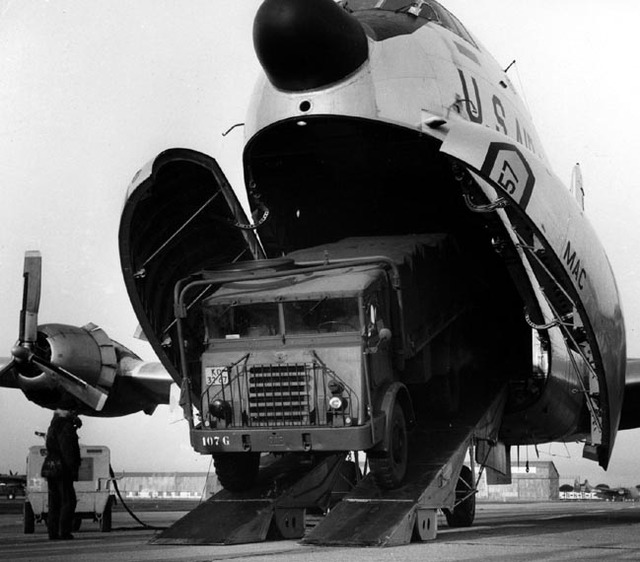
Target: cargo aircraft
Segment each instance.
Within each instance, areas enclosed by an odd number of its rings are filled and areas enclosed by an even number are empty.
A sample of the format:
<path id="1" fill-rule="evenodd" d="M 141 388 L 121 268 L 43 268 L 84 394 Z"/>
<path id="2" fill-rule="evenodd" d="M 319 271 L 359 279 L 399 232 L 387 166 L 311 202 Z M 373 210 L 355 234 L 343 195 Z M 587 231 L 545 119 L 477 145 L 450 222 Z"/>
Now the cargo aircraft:
<path id="1" fill-rule="evenodd" d="M 596 494 L 598 498 L 609 501 L 640 501 L 640 491 L 636 486 L 611 488 L 605 485 L 598 485 L 590 491 Z"/>
<path id="2" fill-rule="evenodd" d="M 618 430 L 640 427 L 640 364 L 627 359 L 623 315 L 615 279 L 604 250 L 586 216 L 579 169 L 568 189 L 552 170 L 531 118 L 506 72 L 454 15 L 436 0 L 265 0 L 254 17 L 253 42 L 263 72 L 255 87 L 245 123 L 244 174 L 250 210 L 247 214 L 214 157 L 186 148 L 170 147 L 137 172 L 130 187 L 119 227 L 121 265 L 128 293 L 143 331 L 168 374 L 180 386 L 194 450 L 213 455 L 220 480 L 230 493 L 247 489 L 260 480 L 260 459 L 265 453 L 321 459 L 329 453 L 366 450 L 374 478 L 364 480 L 342 501 L 315 535 L 316 542 L 377 544 L 382 535 L 401 542 L 415 531 L 427 538 L 435 508 L 444 509 L 450 525 L 468 525 L 473 521 L 473 471 L 463 465 L 462 451 L 475 447 L 471 461 L 488 466 L 496 478 L 510 478 L 510 448 L 555 441 L 584 441 L 584 456 L 607 469 Z M 137 360 L 95 328 L 36 327 L 31 292 L 27 290 L 20 339 L 2 379 L 24 390 L 28 397 L 50 407 L 61 399 L 116 413 L 119 400 L 158 402 L 158 394 L 146 393 L 128 366 Z M 379 520 L 363 505 L 387 501 Z M 396 516 L 406 523 L 385 534 L 380 528 Z M 345 521 L 358 520 L 358 533 Z M 293 518 L 279 520 L 287 529 Z"/>
<path id="3" fill-rule="evenodd" d="M 0 474 L 0 496 L 5 496 L 9 499 L 13 499 L 17 496 L 24 494 L 26 483 L 26 475 L 20 475 L 11 471 L 7 474 Z"/>

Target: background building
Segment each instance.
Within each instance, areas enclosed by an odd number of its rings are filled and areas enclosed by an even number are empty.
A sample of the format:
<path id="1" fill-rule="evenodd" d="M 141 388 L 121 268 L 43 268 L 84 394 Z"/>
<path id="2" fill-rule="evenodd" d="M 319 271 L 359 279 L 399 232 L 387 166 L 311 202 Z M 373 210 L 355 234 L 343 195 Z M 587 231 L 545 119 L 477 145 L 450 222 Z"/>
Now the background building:
<path id="1" fill-rule="evenodd" d="M 559 499 L 559 474 L 553 462 L 549 461 L 530 461 L 526 463 L 512 464 L 512 483 L 505 485 L 487 485 L 486 472 L 484 472 L 478 486 L 477 500 L 482 501 L 551 501 Z"/>

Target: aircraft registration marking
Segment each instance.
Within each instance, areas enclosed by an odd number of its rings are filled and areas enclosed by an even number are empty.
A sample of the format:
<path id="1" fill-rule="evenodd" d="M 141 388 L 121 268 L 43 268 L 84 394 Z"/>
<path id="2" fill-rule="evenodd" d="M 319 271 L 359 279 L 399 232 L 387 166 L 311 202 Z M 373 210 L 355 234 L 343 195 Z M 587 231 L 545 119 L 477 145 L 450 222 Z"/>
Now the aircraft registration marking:
<path id="1" fill-rule="evenodd" d="M 525 126 L 526 119 L 516 111 L 510 108 L 510 104 L 505 103 L 501 97 L 495 93 L 487 91 L 482 80 L 478 80 L 473 75 L 458 68 L 458 73 L 463 94 L 457 94 L 459 105 L 465 108 L 467 116 L 471 122 L 493 128 L 514 140 L 534 153 L 540 155 L 533 138 Z M 485 110 L 489 105 L 493 110 L 492 116 Z M 488 102 L 491 93 L 490 105 Z"/>
<path id="2" fill-rule="evenodd" d="M 567 241 L 563 255 L 564 260 L 567 268 L 574 279 L 578 287 L 582 290 L 584 289 L 584 281 L 586 277 L 586 269 L 582 266 L 582 262 L 575 249 L 572 251 L 571 243 L 568 239 Z"/>
<path id="3" fill-rule="evenodd" d="M 488 177 L 496 183 L 511 197 L 517 201 L 522 208 L 526 209 L 532 193 L 535 182 L 535 177 L 527 161 L 517 147 L 510 143 L 492 142 L 489 146 L 481 170 L 481 174 Z"/>

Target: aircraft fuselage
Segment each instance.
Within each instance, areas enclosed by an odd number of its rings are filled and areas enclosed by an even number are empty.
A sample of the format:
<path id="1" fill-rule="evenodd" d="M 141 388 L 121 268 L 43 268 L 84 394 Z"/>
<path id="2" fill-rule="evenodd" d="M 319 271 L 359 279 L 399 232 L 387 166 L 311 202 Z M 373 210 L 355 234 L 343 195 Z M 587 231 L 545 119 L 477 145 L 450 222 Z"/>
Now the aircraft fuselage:
<path id="1" fill-rule="evenodd" d="M 184 148 L 165 151 L 134 179 L 121 223 L 122 265 L 128 290 L 144 331 L 165 366 L 197 405 L 201 398 L 203 322 L 172 305 L 186 277 L 213 266 L 253 258 L 276 258 L 297 250 L 333 243 L 349 237 L 391 237 L 413 234 L 443 233 L 455 242 L 479 294 L 458 341 L 438 344 L 436 355 L 459 358 L 468 355 L 479 368 L 472 383 L 488 387 L 498 379 L 510 389 L 499 438 L 507 445 L 586 439 L 586 453 L 606 467 L 617 430 L 624 386 L 625 336 L 617 289 L 606 255 L 577 200 L 553 174 L 531 119 L 505 72 L 458 20 L 435 2 L 349 1 L 345 9 L 330 1 L 265 0 L 254 23 L 254 44 L 265 73 L 257 82 L 245 124 L 246 144 L 243 157 L 246 186 L 258 236 L 252 231 L 215 160 Z M 174 313 L 187 318 L 184 333 L 174 334 Z M 180 359 L 175 340 L 187 341 L 186 355 Z M 198 297 L 186 309 L 197 309 Z"/>

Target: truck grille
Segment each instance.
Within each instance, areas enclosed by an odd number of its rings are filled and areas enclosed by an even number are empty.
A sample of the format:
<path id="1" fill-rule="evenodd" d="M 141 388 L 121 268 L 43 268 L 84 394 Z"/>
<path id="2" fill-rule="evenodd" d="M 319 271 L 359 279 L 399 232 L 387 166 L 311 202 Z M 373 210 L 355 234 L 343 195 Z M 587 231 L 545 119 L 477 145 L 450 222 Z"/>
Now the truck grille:
<path id="1" fill-rule="evenodd" d="M 335 374 L 322 365 L 311 363 L 301 363 L 249 364 L 242 362 L 227 368 L 228 377 L 222 377 L 203 391 L 202 402 L 205 425 L 216 427 L 249 427 L 323 426 L 336 424 L 336 414 L 328 411 L 328 399 L 330 395 L 327 384 L 332 380 L 340 381 Z M 357 411 L 356 395 L 343 383 L 348 404 L 347 408 L 339 414 L 343 421 L 348 417 L 353 417 Z M 209 406 L 219 400 L 231 405 L 224 419 L 211 415 Z"/>
<path id="2" fill-rule="evenodd" d="M 247 367 L 248 395 L 248 415 L 251 426 L 259 427 L 297 425 L 310 425 L 312 412 L 314 413 L 312 395 L 315 376 L 313 365 L 297 364 L 268 364 L 266 365 L 255 365 Z"/>

